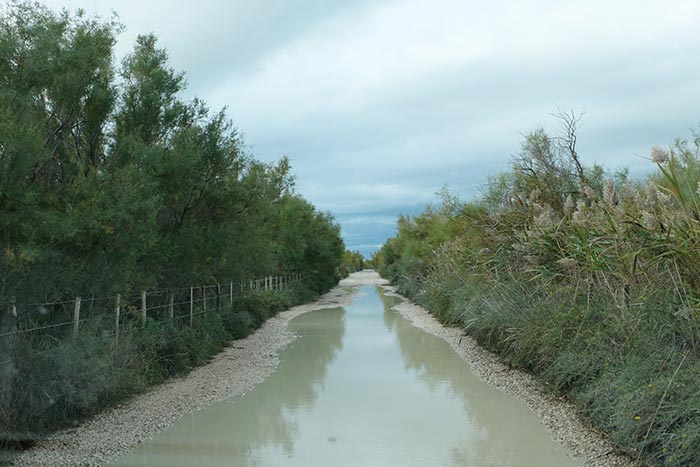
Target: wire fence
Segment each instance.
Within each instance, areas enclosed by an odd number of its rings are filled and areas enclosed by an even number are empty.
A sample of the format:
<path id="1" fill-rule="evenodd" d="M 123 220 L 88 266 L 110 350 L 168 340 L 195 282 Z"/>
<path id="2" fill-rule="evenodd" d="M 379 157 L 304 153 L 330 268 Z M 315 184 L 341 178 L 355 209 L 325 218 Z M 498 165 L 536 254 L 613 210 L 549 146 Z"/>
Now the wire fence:
<path id="1" fill-rule="evenodd" d="M 188 318 L 191 326 L 195 317 L 210 312 L 220 312 L 225 306 L 232 307 L 236 297 L 242 294 L 282 290 L 304 278 L 302 272 L 281 276 L 270 276 L 260 279 L 234 283 L 203 285 L 144 291 L 139 293 L 106 297 L 75 298 L 71 300 L 64 300 L 40 303 L 26 303 L 18 304 L 14 299 L 7 305 L 7 311 L 0 327 L 0 367 L 13 360 L 2 359 L 9 340 L 15 337 L 56 331 L 55 340 L 78 336 L 86 324 L 92 322 L 118 340 L 127 322 L 140 321 L 141 326 L 145 326 L 149 320 L 182 320 Z"/>

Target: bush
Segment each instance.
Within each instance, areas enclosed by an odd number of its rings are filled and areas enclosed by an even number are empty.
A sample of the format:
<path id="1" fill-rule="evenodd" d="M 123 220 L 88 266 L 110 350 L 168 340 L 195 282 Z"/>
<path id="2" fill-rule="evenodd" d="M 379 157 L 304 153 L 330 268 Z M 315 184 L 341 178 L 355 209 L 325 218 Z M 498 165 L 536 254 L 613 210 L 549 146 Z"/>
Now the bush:
<path id="1" fill-rule="evenodd" d="M 660 170 L 643 183 L 629 181 L 624 170 L 611 175 L 599 167 L 582 167 L 574 148 L 548 136 L 540 130 L 528 136 L 510 172 L 495 178 L 483 200 L 463 204 L 443 192 L 443 205 L 413 218 L 399 218 L 397 237 L 390 239 L 372 261 L 405 294 L 426 307 L 444 323 L 460 325 L 481 344 L 497 353 L 506 361 L 532 372 L 558 393 L 570 397 L 588 416 L 595 427 L 606 433 L 622 449 L 650 465 L 700 465 L 700 383 L 697 377 L 700 360 L 700 137 L 689 143 L 680 141 L 668 150 L 654 148 L 651 155 Z"/>
<path id="2" fill-rule="evenodd" d="M 76 425 L 85 418 L 99 412 L 175 375 L 181 375 L 206 362 L 232 340 L 247 336 L 267 319 L 280 311 L 311 299 L 314 295 L 301 285 L 293 284 L 283 290 L 237 295 L 232 305 L 195 317 L 193 327 L 185 320 L 165 320 L 149 319 L 145 328 L 136 320 L 128 321 L 117 342 L 112 334 L 103 332 L 111 323 L 104 323 L 97 319 L 88 321 L 76 339 L 63 339 L 57 345 L 53 337 L 29 335 L 17 343 L 16 361 L 19 373 L 16 397 L 10 409 L 0 413 L 5 431 L 15 436 L 6 436 L 5 447 L 29 442 L 59 428 Z"/>

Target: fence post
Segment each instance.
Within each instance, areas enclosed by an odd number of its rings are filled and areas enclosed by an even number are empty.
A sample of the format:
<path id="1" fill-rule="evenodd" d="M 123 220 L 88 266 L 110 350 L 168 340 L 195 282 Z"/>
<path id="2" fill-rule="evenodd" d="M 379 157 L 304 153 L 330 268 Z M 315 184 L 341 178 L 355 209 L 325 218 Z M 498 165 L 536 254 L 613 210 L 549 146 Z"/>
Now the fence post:
<path id="1" fill-rule="evenodd" d="M 81 303 L 81 298 L 76 296 L 74 304 L 73 321 L 73 336 L 74 338 L 78 336 L 79 326 L 79 319 Z"/>
<path id="2" fill-rule="evenodd" d="M 147 296 L 146 291 L 142 291 L 141 294 L 141 303 L 142 307 L 141 311 L 142 317 L 142 326 L 144 327 L 146 326 L 147 314 L 147 301 L 146 303 Z"/>
<path id="3" fill-rule="evenodd" d="M 0 338 L 0 353 L 5 361 L 0 364 L 0 390 L 2 397 L 2 403 L 5 408 L 9 408 L 14 396 L 14 382 L 17 372 L 14 359 L 15 350 L 14 352 L 15 339 L 13 334 L 17 329 L 17 311 L 15 297 L 11 297 L 6 310 L 0 316 L 0 334 L 10 334 Z"/>
<path id="4" fill-rule="evenodd" d="M 174 292 L 172 289 L 169 293 L 168 314 L 168 318 L 172 320 L 174 317 Z"/>
<path id="5" fill-rule="evenodd" d="M 120 320 L 120 302 L 121 298 L 120 294 L 116 294 L 115 316 L 115 344 L 118 345 L 119 338 Z"/>
<path id="6" fill-rule="evenodd" d="M 220 284 L 217 283 L 217 289 L 216 304 L 217 312 L 220 312 L 221 310 L 221 288 Z"/>
<path id="7" fill-rule="evenodd" d="M 231 280 L 229 290 L 230 302 L 231 307 L 233 304 L 233 283 Z"/>
<path id="8" fill-rule="evenodd" d="M 206 286 L 202 286 L 200 289 L 202 294 L 203 304 L 203 313 L 206 314 L 207 310 L 207 304 L 206 289 L 207 287 Z"/>
<path id="9" fill-rule="evenodd" d="M 193 301 L 194 295 L 194 287 L 191 287 L 190 290 L 190 326 L 194 325 L 193 324 L 193 315 L 194 299 Z"/>

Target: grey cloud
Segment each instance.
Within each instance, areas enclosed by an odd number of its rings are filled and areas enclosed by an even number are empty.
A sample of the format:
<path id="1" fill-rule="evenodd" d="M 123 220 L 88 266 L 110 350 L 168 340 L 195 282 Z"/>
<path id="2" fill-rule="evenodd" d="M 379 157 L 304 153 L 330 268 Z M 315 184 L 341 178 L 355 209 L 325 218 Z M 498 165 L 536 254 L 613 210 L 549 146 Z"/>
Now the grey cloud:
<path id="1" fill-rule="evenodd" d="M 406 0 L 345 2 L 264 0 L 255 2 L 217 0 L 205 2 L 121 2 L 116 8 L 129 28 L 124 40 L 137 32 L 155 31 L 170 50 L 174 66 L 187 71 L 192 93 L 205 98 L 213 108 L 228 106 L 229 114 L 259 158 L 270 161 L 289 154 L 298 180 L 298 190 L 322 209 L 336 213 L 348 244 L 369 252 L 395 230 L 388 220 L 401 212 L 415 214 L 435 199 L 434 192 L 447 183 L 467 199 L 484 189 L 487 176 L 506 168 L 511 155 L 518 152 L 522 134 L 540 125 L 555 133 L 559 122 L 548 114 L 559 108 L 586 111 L 579 136 L 579 150 L 584 161 L 613 167 L 628 166 L 637 177 L 654 169 L 646 157 L 652 144 L 667 145 L 700 122 L 700 64 L 695 58 L 700 42 L 695 26 L 700 18 L 697 1 L 674 0 L 666 3 L 592 0 L 586 3 L 529 0 L 484 2 Z M 108 0 L 66 0 L 69 5 L 108 11 Z"/>

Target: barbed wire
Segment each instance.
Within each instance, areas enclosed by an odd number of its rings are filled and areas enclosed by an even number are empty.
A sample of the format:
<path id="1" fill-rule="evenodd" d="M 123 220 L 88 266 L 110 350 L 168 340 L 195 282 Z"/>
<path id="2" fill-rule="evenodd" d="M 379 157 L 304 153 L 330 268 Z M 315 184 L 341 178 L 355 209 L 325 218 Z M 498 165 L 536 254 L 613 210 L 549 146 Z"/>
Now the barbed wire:
<path id="1" fill-rule="evenodd" d="M 218 303 L 212 306 L 210 310 L 193 313 L 189 313 L 168 319 L 179 319 L 190 316 L 197 316 L 221 308 L 225 300 L 220 297 L 230 296 L 231 290 L 220 290 L 222 284 L 214 284 L 175 289 L 163 289 L 150 292 L 146 291 L 146 296 L 151 295 L 170 293 L 176 290 L 202 291 L 196 299 L 193 294 L 191 299 L 182 301 L 146 307 L 146 314 L 150 311 L 185 305 L 195 305 L 215 299 Z M 303 277 L 303 273 L 284 276 L 268 276 L 263 279 L 244 281 L 238 284 L 243 291 L 258 292 L 266 290 L 278 291 L 286 287 L 291 283 L 296 283 Z M 8 332 L 0 333 L 0 338 L 29 333 L 54 328 L 67 326 L 76 324 L 76 320 L 62 322 L 15 330 Z M 86 310 L 90 317 L 77 320 L 78 325 L 115 313 L 114 309 L 101 309 L 95 310 Z M 76 299 L 53 302 L 47 302 L 31 304 L 21 304 L 13 306 L 20 307 L 43 306 L 56 306 L 76 303 Z M 142 314 L 143 309 L 139 307 L 129 308 L 130 301 L 126 300 L 124 304 L 120 305 L 120 312 L 125 316 Z M 81 305 L 88 303 L 93 304 L 97 301 L 109 301 L 116 304 L 117 295 L 107 297 L 81 299 Z M 222 293 L 207 297 L 206 294 L 207 289 L 215 288 Z M 273 285 L 268 281 L 270 277 L 286 279 L 284 283 L 277 282 Z M 142 297 L 142 293 L 130 295 L 138 300 Z M 259 286 L 262 282 L 270 283 L 267 287 Z M 121 301 L 126 296 L 119 295 Z M 229 287 L 233 283 L 229 282 Z M 250 285 L 255 285 L 251 289 Z"/>
<path id="2" fill-rule="evenodd" d="M 175 287 L 149 290 L 145 290 L 147 296 L 151 295 L 164 294 L 170 292 L 187 291 L 191 289 L 208 289 L 217 287 L 221 287 L 223 292 L 225 286 L 235 285 L 234 281 L 225 281 L 217 284 L 200 285 L 183 287 Z M 13 305 L 19 308 L 25 308 L 74 304 L 75 298 L 70 299 L 42 301 L 25 303 L 20 302 L 12 303 L 8 302 L 3 304 L 3 308 Z M 270 275 L 259 279 L 245 280 L 238 283 L 239 287 L 249 288 L 250 283 L 256 284 L 264 282 L 270 278 L 283 278 L 288 281 L 294 279 L 297 274 L 304 274 L 302 273 L 295 273 L 291 274 L 279 276 Z M 115 300 L 117 295 L 113 295 L 96 297 L 83 297 L 78 295 L 81 299 L 82 303 L 97 301 Z M 140 298 L 142 292 L 132 292 L 134 293 L 120 295 L 122 299 L 132 298 L 135 300 Z"/>
<path id="3" fill-rule="evenodd" d="M 33 328 L 16 330 L 11 332 L 8 332 L 0 334 L 0 337 L 5 337 L 30 332 L 63 326 L 75 324 L 75 321 L 69 321 L 65 322 L 48 325 Z M 87 321 L 85 320 L 81 320 L 78 322 Z"/>

